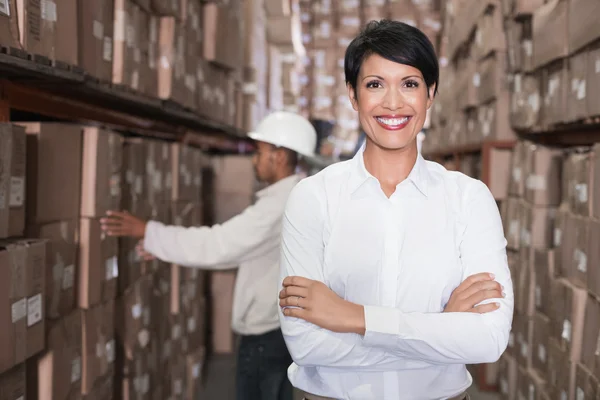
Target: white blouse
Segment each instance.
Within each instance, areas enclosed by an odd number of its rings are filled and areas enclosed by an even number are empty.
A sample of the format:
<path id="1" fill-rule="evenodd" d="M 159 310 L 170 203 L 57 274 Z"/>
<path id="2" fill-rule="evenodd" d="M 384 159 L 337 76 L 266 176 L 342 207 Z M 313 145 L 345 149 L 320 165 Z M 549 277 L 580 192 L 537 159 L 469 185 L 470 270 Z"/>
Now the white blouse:
<path id="1" fill-rule="evenodd" d="M 366 335 L 334 333 L 298 319 L 280 315 L 283 333 L 294 362 L 287 373 L 293 385 L 312 394 L 350 400 L 443 399 L 458 395 L 471 385 L 472 380 L 464 364 L 496 362 L 506 348 L 512 321 L 514 297 L 505 248 L 506 242 L 497 205 L 488 188 L 481 182 L 457 172 L 449 172 L 437 163 L 425 161 L 420 155 L 408 178 L 398 185 L 394 194 L 387 199 L 376 179 L 365 169 L 361 150 L 353 160 L 336 164 L 300 182 L 290 194 L 283 222 L 281 269 L 281 281 L 287 276 L 301 276 L 324 282 L 343 299 L 365 306 Z M 481 272 L 494 273 L 497 281 L 504 286 L 506 298 L 490 300 L 501 303 L 500 309 L 487 314 L 442 312 L 453 290 L 469 276 Z"/>

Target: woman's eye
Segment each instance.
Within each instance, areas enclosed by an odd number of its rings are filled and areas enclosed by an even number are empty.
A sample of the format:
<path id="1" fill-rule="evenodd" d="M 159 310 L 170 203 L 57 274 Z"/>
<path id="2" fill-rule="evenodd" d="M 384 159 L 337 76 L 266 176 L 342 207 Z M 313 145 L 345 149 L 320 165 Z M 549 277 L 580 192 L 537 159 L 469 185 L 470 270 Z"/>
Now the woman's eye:
<path id="1" fill-rule="evenodd" d="M 368 83 L 367 84 L 366 88 L 380 88 L 381 86 L 380 82 L 376 81 L 372 81 Z"/>
<path id="2" fill-rule="evenodd" d="M 419 86 L 418 82 L 417 82 L 413 80 L 409 80 L 405 82 L 406 87 L 411 88 L 418 88 Z"/>

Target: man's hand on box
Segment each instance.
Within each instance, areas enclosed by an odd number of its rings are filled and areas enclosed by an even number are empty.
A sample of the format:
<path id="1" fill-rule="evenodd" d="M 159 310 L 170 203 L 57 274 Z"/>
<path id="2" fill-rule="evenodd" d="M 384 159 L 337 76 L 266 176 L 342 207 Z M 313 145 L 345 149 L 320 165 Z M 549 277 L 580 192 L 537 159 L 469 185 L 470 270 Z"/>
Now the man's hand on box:
<path id="1" fill-rule="evenodd" d="M 107 216 L 101 219 L 101 225 L 103 230 L 107 235 L 117 237 L 125 237 L 142 238 L 145 236 L 146 222 L 126 212 L 112 211 L 108 211 Z"/>
<path id="2" fill-rule="evenodd" d="M 151 261 L 156 259 L 156 256 L 149 252 L 145 250 L 144 245 L 144 239 L 140 239 L 136 246 L 136 252 L 139 258 L 144 261 Z"/>

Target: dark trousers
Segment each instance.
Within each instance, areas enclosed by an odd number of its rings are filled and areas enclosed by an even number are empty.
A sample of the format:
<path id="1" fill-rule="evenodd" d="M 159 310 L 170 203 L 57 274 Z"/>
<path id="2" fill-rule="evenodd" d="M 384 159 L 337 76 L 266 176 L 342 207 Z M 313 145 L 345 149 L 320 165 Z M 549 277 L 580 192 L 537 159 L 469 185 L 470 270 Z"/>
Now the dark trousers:
<path id="1" fill-rule="evenodd" d="M 280 329 L 260 335 L 252 336 L 241 336 L 238 352 L 236 378 L 236 400 L 293 400 L 293 389 L 287 377 L 287 370 L 292 361 L 286 346 Z"/>

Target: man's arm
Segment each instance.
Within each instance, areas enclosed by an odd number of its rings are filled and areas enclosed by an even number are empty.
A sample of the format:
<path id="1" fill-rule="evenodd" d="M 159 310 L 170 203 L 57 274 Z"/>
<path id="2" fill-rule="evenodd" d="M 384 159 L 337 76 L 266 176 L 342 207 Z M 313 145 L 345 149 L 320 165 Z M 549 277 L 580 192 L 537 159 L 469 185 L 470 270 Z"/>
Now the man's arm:
<path id="1" fill-rule="evenodd" d="M 164 261 L 174 263 L 187 267 L 208 268 L 227 268 L 264 253 L 272 249 L 277 243 L 273 238 L 277 231 L 273 228 L 280 223 L 281 216 L 279 212 L 281 205 L 274 204 L 273 199 L 265 198 L 260 200 L 254 205 L 249 207 L 243 212 L 224 223 L 210 227 L 200 227 L 186 228 L 175 226 L 167 226 L 155 221 L 148 222 L 146 229 L 144 241 L 144 249 Z"/>
<path id="2" fill-rule="evenodd" d="M 393 308 L 365 307 L 366 337 L 347 333 L 334 333 L 300 319 L 282 317 L 282 329 L 292 356 L 297 364 L 372 370 L 415 368 L 418 362 L 429 364 L 460 364 L 489 362 L 497 359 L 506 346 L 512 315 L 512 287 L 508 273 L 502 233 L 497 208 L 486 187 L 482 183 L 473 197 L 470 220 L 481 220 L 479 224 L 469 224 L 461 248 L 462 256 L 465 266 L 465 278 L 484 269 L 495 274 L 497 280 L 504 284 L 507 297 L 501 301 L 500 310 L 484 315 L 472 313 L 403 313 Z M 297 187 L 289 202 L 284 219 L 282 247 L 282 276 L 300 276 L 323 282 L 322 262 L 323 252 L 323 206 L 313 188 Z"/>

